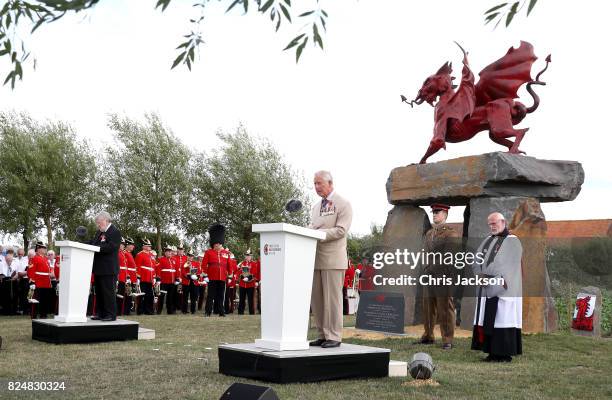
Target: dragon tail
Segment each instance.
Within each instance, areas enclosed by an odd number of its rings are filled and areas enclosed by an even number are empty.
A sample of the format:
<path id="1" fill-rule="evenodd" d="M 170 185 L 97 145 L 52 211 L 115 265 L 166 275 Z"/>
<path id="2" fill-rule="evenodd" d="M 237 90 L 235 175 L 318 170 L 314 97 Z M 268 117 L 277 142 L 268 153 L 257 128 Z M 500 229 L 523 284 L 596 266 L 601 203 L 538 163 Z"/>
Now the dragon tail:
<path id="1" fill-rule="evenodd" d="M 546 64 L 544 68 L 537 74 L 536 79 L 527 83 L 526 89 L 532 97 L 534 102 L 532 106 L 526 109 L 526 113 L 531 113 L 537 110 L 540 102 L 540 99 L 531 86 L 534 85 L 546 85 L 546 82 L 540 81 L 540 77 L 548 68 L 549 64 L 551 61 L 551 55 L 546 56 Z"/>

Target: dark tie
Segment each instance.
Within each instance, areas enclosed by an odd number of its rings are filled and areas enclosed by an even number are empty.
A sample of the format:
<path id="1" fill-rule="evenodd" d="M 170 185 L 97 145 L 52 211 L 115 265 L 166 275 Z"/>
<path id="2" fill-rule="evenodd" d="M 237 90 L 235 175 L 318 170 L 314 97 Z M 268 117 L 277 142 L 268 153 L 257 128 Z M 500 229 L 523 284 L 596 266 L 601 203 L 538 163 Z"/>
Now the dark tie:
<path id="1" fill-rule="evenodd" d="M 321 207 L 324 208 L 325 208 L 328 203 L 328 200 L 325 198 L 323 198 L 321 203 Z"/>

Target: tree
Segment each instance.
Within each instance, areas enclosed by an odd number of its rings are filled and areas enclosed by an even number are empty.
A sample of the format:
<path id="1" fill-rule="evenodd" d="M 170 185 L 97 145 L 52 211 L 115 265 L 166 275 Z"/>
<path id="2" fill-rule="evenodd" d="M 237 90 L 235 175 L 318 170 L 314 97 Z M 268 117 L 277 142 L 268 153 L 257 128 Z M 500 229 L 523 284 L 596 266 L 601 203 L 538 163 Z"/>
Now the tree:
<path id="1" fill-rule="evenodd" d="M 30 118 L 25 115 L 20 116 L 3 113 L 0 117 L 1 134 L 0 139 L 0 185 L 0 230 L 12 233 L 21 233 L 25 247 L 28 248 L 28 243 L 34 232 L 41 228 L 37 217 L 35 200 L 32 194 L 32 189 L 35 185 L 37 178 L 31 151 L 35 146 L 34 137 L 22 134 L 17 128 L 19 119 L 25 120 Z"/>
<path id="2" fill-rule="evenodd" d="M 69 13 L 76 13 L 93 8 L 101 0 L 6 0 L 5 4 L 0 10 L 0 57 L 4 56 L 10 60 L 12 68 L 6 76 L 4 84 L 10 83 L 14 90 L 16 79 L 23 80 L 23 65 L 28 59 L 30 55 L 26 48 L 25 41 L 19 38 L 16 32 L 20 22 L 31 24 L 31 35 L 43 25 L 56 22 Z M 226 12 L 242 7 L 244 14 L 255 12 L 270 19 L 277 32 L 283 22 L 290 24 L 299 20 L 302 27 L 283 50 L 295 49 L 296 63 L 308 43 L 323 50 L 323 35 L 326 29 L 328 13 L 320 7 L 321 0 L 311 0 L 313 7 L 308 7 L 295 18 L 295 9 L 290 0 L 218 0 L 229 5 Z M 178 54 L 173 63 L 171 69 L 183 64 L 190 70 L 196 54 L 204 40 L 201 31 L 201 25 L 205 19 L 206 6 L 211 0 L 194 0 L 193 8 L 200 12 L 189 20 L 193 28 L 184 36 L 185 40 L 177 46 Z M 496 25 L 505 18 L 507 27 L 527 0 L 511 3 L 503 3 L 485 11 L 485 25 L 495 19 L 499 19 Z M 173 0 L 157 0 L 155 8 L 164 12 Z M 538 0 L 529 0 L 528 16 Z"/>
<path id="3" fill-rule="evenodd" d="M 228 241 L 236 254 L 253 245 L 251 225 L 256 223 L 285 222 L 300 225 L 307 224 L 309 216 L 309 206 L 305 199 L 304 179 L 289 166 L 268 140 L 253 138 L 242 125 L 233 133 L 218 132 L 217 136 L 224 143 L 217 152 L 209 156 L 202 154 L 197 157 L 194 170 L 194 192 L 193 211 L 189 213 L 190 219 L 187 226 L 187 233 L 192 235 L 205 232 L 209 225 L 216 222 L 226 225 Z M 288 213 L 284 208 L 287 201 L 294 198 L 306 203 L 300 212 Z"/>
<path id="4" fill-rule="evenodd" d="M 371 258 L 373 253 L 377 250 L 378 246 L 382 243 L 382 237 L 383 227 L 372 223 L 370 227 L 370 233 L 360 236 L 352 234 L 349 234 L 347 242 L 347 250 L 350 259 L 359 262 L 364 258 Z"/>
<path id="5" fill-rule="evenodd" d="M 87 142 L 79 140 L 70 126 L 62 121 L 50 121 L 38 122 L 27 115 L 3 114 L 0 120 L 2 124 L 2 171 L 0 180 L 3 184 L 2 205 L 6 214 L 16 209 L 16 217 L 2 220 L 6 227 L 22 232 L 25 240 L 40 224 L 46 228 L 47 242 L 52 245 L 54 231 L 66 231 L 77 220 L 82 220 L 96 202 L 97 194 L 95 181 L 97 169 L 95 158 Z"/>
<path id="6" fill-rule="evenodd" d="M 114 114 L 110 114 L 108 125 L 115 133 L 115 145 L 108 147 L 106 151 L 107 156 L 105 170 L 108 172 L 105 185 L 109 189 L 105 200 L 110 212 L 119 223 L 124 232 L 137 232 L 141 230 L 154 230 L 158 253 L 162 248 L 162 232 L 180 229 L 190 200 L 191 189 L 189 168 L 191 152 L 169 129 L 165 127 L 157 113 L 145 114 L 145 124 Z"/>

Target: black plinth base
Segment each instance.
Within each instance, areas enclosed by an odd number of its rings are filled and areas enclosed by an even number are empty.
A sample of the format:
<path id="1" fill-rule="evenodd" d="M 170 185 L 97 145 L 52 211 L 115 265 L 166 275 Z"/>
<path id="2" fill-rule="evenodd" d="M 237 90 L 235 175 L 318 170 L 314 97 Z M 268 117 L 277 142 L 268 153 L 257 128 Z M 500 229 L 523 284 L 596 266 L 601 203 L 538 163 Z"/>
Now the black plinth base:
<path id="1" fill-rule="evenodd" d="M 339 379 L 387 377 L 389 369 L 390 350 L 386 349 L 348 344 L 343 343 L 340 347 L 336 348 L 323 349 L 319 347 L 312 347 L 308 350 L 294 351 L 274 351 L 258 348 L 253 344 L 242 344 L 220 345 L 218 350 L 219 362 L 219 372 L 228 375 L 279 383 L 310 382 Z"/>
<path id="2" fill-rule="evenodd" d="M 138 335 L 139 323 L 137 322 L 119 319 L 115 321 L 107 322 L 94 321 L 89 319 L 84 323 L 69 323 L 59 322 L 52 319 L 36 319 L 32 321 L 32 339 L 57 344 L 98 342 L 128 340 L 138 340 Z"/>

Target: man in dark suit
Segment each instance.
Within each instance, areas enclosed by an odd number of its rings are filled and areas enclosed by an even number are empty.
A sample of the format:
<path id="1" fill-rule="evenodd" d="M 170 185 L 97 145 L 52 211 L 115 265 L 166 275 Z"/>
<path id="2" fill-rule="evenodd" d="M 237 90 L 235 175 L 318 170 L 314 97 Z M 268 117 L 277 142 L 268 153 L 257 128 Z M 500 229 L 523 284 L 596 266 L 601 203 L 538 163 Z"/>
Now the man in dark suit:
<path id="1" fill-rule="evenodd" d="M 92 316 L 92 320 L 111 321 L 116 320 L 116 284 L 119 271 L 118 253 L 121 241 L 121 232 L 111 222 L 111 216 L 107 212 L 103 211 L 96 216 L 95 221 L 98 228 L 94 238 L 89 243 L 100 247 L 100 251 L 94 254 L 93 270 L 95 289 L 97 299 L 96 312 L 97 315 Z"/>

